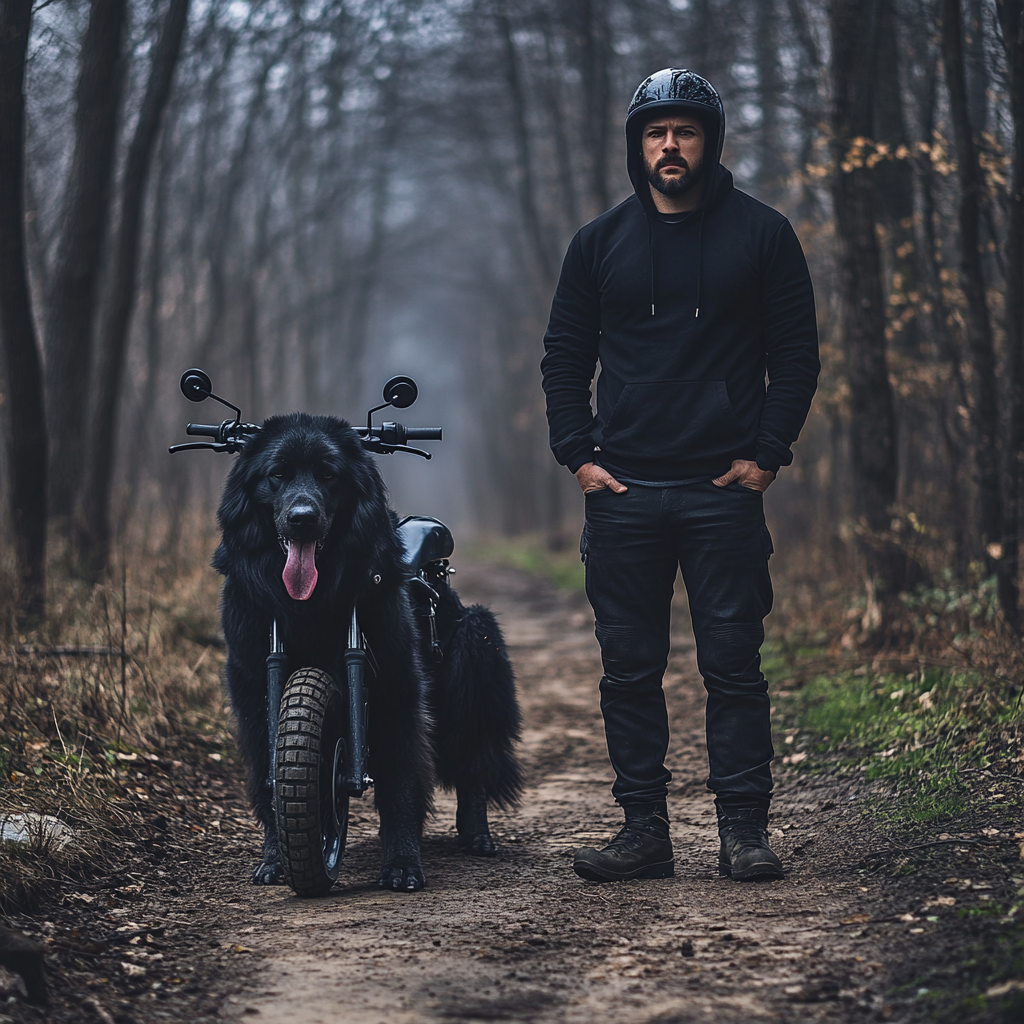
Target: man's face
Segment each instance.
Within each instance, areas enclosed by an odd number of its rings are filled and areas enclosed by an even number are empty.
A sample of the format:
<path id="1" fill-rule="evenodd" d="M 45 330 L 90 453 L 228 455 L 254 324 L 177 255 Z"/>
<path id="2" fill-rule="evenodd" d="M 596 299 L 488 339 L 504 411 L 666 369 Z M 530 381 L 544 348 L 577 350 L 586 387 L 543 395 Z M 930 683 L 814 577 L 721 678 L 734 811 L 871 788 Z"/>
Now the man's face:
<path id="1" fill-rule="evenodd" d="M 666 196 L 681 196 L 699 182 L 702 173 L 705 135 L 702 124 L 695 117 L 679 114 L 669 114 L 654 118 L 644 127 L 641 138 L 645 170 L 651 186 Z"/>

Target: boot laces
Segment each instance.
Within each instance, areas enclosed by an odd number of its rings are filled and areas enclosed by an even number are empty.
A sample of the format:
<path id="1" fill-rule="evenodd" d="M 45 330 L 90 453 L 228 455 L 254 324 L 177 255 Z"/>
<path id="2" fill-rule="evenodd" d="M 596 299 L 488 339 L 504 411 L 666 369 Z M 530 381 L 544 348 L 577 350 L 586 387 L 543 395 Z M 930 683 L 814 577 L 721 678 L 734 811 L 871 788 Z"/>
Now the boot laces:
<path id="1" fill-rule="evenodd" d="M 755 819 L 745 818 L 728 822 L 721 828 L 732 840 L 737 847 L 759 847 L 767 845 L 767 830 Z"/>
<path id="2" fill-rule="evenodd" d="M 606 850 L 619 849 L 625 851 L 631 851 L 640 847 L 643 843 L 645 837 L 655 836 L 657 827 L 654 821 L 664 821 L 659 816 L 653 815 L 649 818 L 638 818 L 628 819 L 613 839 L 607 845 Z"/>

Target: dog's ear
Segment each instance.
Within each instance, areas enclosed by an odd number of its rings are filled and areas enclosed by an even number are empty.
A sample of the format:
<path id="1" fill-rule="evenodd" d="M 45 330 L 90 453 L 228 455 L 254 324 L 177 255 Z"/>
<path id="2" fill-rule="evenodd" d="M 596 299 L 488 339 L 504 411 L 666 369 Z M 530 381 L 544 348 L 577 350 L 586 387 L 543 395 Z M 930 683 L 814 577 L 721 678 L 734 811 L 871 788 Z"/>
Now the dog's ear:
<path id="1" fill-rule="evenodd" d="M 247 450 L 241 454 L 229 474 L 225 485 L 217 515 L 219 524 L 226 541 L 229 537 L 232 545 L 250 551 L 260 546 L 262 535 L 257 508 L 252 496 L 259 474 L 260 460 Z"/>

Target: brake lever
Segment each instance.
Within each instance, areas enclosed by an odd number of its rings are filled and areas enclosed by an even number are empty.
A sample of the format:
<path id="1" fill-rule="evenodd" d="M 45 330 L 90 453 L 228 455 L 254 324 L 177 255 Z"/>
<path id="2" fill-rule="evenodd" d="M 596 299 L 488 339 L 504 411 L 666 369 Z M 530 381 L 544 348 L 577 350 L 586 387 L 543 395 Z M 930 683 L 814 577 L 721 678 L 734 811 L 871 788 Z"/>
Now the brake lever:
<path id="1" fill-rule="evenodd" d="M 432 457 L 431 453 L 426 451 L 405 445 L 389 444 L 382 443 L 379 438 L 372 435 L 364 435 L 359 437 L 365 448 L 373 454 L 391 454 L 395 452 L 403 452 L 420 456 L 429 461 Z"/>
<path id="2" fill-rule="evenodd" d="M 404 452 L 420 456 L 429 461 L 433 456 L 427 451 L 404 445 L 387 445 L 387 453 L 400 452 Z"/>
<path id="3" fill-rule="evenodd" d="M 223 442 L 189 442 L 168 447 L 169 453 L 173 454 L 180 451 L 197 450 L 210 450 L 218 452 L 224 452 L 235 453 L 241 449 L 235 444 Z"/>

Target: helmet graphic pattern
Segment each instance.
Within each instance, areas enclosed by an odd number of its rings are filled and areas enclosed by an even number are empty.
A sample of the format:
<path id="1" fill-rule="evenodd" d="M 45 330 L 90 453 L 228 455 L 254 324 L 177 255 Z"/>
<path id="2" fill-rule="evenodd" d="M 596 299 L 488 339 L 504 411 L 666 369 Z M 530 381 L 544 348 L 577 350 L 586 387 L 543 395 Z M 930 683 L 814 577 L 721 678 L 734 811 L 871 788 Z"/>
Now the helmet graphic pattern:
<path id="1" fill-rule="evenodd" d="M 705 106 L 722 116 L 722 105 L 718 94 L 708 81 L 694 72 L 684 69 L 669 68 L 657 72 L 645 80 L 637 89 L 627 110 L 627 120 L 638 109 L 651 103 L 671 101 Z"/>

